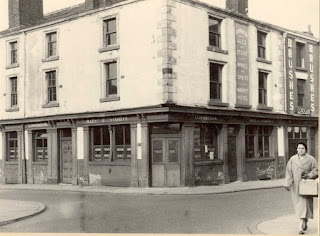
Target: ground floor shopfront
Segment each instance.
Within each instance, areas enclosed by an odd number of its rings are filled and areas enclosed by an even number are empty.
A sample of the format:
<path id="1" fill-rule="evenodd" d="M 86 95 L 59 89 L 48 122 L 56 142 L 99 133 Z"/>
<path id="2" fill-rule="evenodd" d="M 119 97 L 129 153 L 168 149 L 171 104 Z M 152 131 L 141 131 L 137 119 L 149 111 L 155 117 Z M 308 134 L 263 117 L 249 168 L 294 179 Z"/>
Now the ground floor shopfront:
<path id="1" fill-rule="evenodd" d="M 307 142 L 310 155 L 318 156 L 318 125 L 317 118 L 278 114 L 216 109 L 217 110 L 200 109 L 172 106 L 161 106 L 126 111 L 71 115 L 8 121 L 2 121 L 0 141 L 0 183 L 54 184 L 63 183 L 68 184 L 125 186 L 144 187 L 149 186 L 158 187 L 210 185 L 237 181 L 266 180 L 284 177 L 286 164 L 290 156 L 296 153 L 296 146 L 299 141 Z"/>

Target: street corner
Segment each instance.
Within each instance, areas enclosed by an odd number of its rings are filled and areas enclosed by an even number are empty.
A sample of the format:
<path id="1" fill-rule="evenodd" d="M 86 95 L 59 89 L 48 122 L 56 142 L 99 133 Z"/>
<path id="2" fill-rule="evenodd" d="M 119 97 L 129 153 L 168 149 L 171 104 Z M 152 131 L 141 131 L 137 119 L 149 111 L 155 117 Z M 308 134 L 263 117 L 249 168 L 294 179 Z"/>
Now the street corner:
<path id="1" fill-rule="evenodd" d="M 15 222 L 21 220 L 28 218 L 41 213 L 42 212 L 47 208 L 44 204 L 38 202 L 26 201 L 4 200 L 0 200 L 0 226 L 1 226 Z"/>
<path id="2" fill-rule="evenodd" d="M 271 235 L 278 234 L 283 234 L 298 235 L 299 233 L 299 219 L 294 215 L 287 215 L 289 216 L 284 216 L 272 219 L 259 223 L 254 229 L 254 227 L 250 228 L 253 230 L 249 233 L 256 234 L 273 234 Z M 306 235 L 318 235 L 318 216 L 316 213 L 314 219 L 309 219 L 308 225 L 308 229 L 303 233 Z"/>

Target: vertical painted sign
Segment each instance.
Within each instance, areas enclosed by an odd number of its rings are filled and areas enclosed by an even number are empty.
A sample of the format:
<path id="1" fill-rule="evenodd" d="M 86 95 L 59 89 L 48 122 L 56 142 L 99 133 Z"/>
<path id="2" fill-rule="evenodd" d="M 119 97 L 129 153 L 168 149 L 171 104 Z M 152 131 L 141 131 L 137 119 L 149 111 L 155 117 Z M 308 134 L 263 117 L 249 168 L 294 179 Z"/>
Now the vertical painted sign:
<path id="1" fill-rule="evenodd" d="M 243 24 L 237 23 L 236 21 L 235 25 L 235 29 L 236 51 L 236 75 L 237 87 L 236 85 L 237 104 L 242 105 L 249 105 L 249 68 L 248 45 L 248 26 Z"/>
<path id="2" fill-rule="evenodd" d="M 308 71 L 309 75 L 310 93 L 310 103 L 311 115 L 318 115 L 319 93 L 317 88 L 318 88 L 319 69 L 317 65 L 319 65 L 318 56 L 319 54 L 318 49 L 319 49 L 317 45 L 309 43 L 308 46 L 308 58 L 309 64 Z"/>
<path id="3" fill-rule="evenodd" d="M 287 88 L 287 111 L 290 115 L 294 113 L 294 109 L 296 106 L 296 95 L 296 84 L 295 73 L 294 58 L 295 53 L 293 45 L 295 45 L 295 40 L 292 38 L 287 37 L 286 40 L 286 68 Z"/>

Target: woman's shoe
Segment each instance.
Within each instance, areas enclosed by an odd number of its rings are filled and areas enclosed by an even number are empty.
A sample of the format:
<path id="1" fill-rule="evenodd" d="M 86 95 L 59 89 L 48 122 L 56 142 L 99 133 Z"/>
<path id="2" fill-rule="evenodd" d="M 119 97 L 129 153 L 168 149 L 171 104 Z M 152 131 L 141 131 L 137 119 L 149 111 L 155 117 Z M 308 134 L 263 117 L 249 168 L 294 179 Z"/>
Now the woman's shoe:
<path id="1" fill-rule="evenodd" d="M 304 234 L 304 232 L 303 231 L 299 231 L 299 234 Z"/>

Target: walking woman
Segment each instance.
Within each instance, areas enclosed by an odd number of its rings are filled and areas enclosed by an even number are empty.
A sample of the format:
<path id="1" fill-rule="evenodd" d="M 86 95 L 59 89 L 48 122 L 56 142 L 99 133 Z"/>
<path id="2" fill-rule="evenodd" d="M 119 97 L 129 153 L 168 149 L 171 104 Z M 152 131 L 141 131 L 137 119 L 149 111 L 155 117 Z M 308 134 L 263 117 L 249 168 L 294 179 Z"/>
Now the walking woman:
<path id="1" fill-rule="evenodd" d="M 295 212 L 298 218 L 300 218 L 299 230 L 299 234 L 303 234 L 307 229 L 307 225 L 308 219 L 313 219 L 313 197 L 307 196 L 303 196 L 299 195 L 299 182 L 303 179 L 313 179 L 317 178 L 318 174 L 318 166 L 315 158 L 307 153 L 307 144 L 300 142 L 297 146 L 297 154 L 291 157 L 287 163 L 284 188 L 289 191 L 292 186 L 292 196 Z"/>

